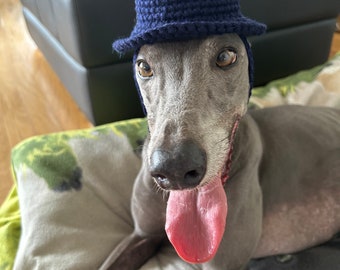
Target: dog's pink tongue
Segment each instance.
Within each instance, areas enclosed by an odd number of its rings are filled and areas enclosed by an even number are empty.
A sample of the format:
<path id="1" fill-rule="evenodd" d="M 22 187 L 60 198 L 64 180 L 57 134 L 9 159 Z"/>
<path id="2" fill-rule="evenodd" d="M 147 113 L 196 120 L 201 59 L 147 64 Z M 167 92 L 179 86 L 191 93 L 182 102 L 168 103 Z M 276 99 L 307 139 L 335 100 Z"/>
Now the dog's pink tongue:
<path id="1" fill-rule="evenodd" d="M 166 217 L 166 232 L 169 239 L 180 257 L 186 261 L 192 263 L 202 263 L 208 261 L 213 258 L 218 248 L 223 236 L 226 224 L 227 208 L 227 199 L 220 178 L 207 185 L 202 187 L 197 190 L 177 191 L 171 191 L 168 202 Z"/>

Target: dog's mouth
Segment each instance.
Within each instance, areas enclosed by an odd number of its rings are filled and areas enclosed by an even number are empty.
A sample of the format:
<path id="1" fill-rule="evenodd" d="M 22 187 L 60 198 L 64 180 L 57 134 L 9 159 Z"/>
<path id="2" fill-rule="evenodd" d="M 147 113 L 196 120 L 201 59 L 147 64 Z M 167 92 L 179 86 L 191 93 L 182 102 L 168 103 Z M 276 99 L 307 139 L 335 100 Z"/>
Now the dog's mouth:
<path id="1" fill-rule="evenodd" d="M 224 166 L 222 170 L 221 177 L 221 181 L 223 185 L 226 183 L 229 177 L 229 175 L 231 167 L 232 160 L 233 148 L 234 144 L 233 143 L 236 135 L 236 131 L 237 131 L 239 125 L 240 117 L 238 116 L 235 121 L 233 127 L 230 137 L 230 146 L 228 150 L 228 155 L 227 153 L 226 159 L 224 163 Z"/>
<path id="2" fill-rule="evenodd" d="M 184 260 L 190 263 L 203 263 L 209 261 L 215 256 L 225 231 L 228 208 L 227 199 L 224 186 L 229 176 L 233 148 L 232 146 L 240 118 L 237 118 L 233 127 L 230 137 L 230 145 L 223 168 L 221 173 L 207 183 L 194 189 L 186 190 L 176 190 L 170 191 L 167 207 L 166 218 L 166 225 L 165 229 L 169 239 L 180 257 Z"/>
<path id="3" fill-rule="evenodd" d="M 169 196 L 166 215 L 166 225 L 165 229 L 168 237 L 178 254 L 182 259 L 190 263 L 203 263 L 213 258 L 216 253 L 223 236 L 226 224 L 227 208 L 227 200 L 225 192 L 220 179 L 217 179 L 198 189 L 182 191 L 172 191 Z"/>

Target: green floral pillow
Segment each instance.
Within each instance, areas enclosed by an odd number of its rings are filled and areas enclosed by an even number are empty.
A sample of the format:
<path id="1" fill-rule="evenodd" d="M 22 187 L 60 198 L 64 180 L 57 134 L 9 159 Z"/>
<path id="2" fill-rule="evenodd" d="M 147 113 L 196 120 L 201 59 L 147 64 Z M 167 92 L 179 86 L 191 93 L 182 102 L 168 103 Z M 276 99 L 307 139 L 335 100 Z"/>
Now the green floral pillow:
<path id="1" fill-rule="evenodd" d="M 102 156 L 93 152 L 108 152 L 110 144 L 113 151 L 119 151 L 123 160 L 127 153 L 134 155 L 137 159 L 140 152 L 143 141 L 147 133 L 147 125 L 145 119 L 134 119 L 101 126 L 89 129 L 64 132 L 33 137 L 26 140 L 16 146 L 12 152 L 12 169 L 14 178 L 16 183 L 13 187 L 8 197 L 0 209 L 0 269 L 5 270 L 13 268 L 14 259 L 18 250 L 22 222 L 19 208 L 18 187 L 21 192 L 20 201 L 20 208 L 25 212 L 31 211 L 30 207 L 39 205 L 39 203 L 46 204 L 45 199 L 39 200 L 39 195 L 42 199 L 44 194 L 51 197 L 55 194 L 60 195 L 70 193 L 75 196 L 83 193 L 84 183 L 84 170 L 81 157 Z M 32 179 L 39 179 L 41 185 L 40 189 L 28 191 L 34 184 Z M 90 164 L 100 166 L 102 161 L 98 161 L 94 159 Z M 134 168 L 134 174 L 138 173 L 139 163 L 135 160 L 138 168 Z M 92 151 L 86 151 L 91 149 L 90 145 L 96 145 L 94 150 L 92 146 Z M 36 199 L 27 198 L 28 194 Z M 30 223 L 30 217 L 28 217 L 26 223 Z M 81 153 L 76 153 L 77 148 Z M 137 166 L 132 164 L 132 168 Z M 129 178 L 133 180 L 135 176 Z M 114 169 L 114 163 L 111 168 Z"/>
<path id="2" fill-rule="evenodd" d="M 292 104 L 314 106 L 321 106 L 340 107 L 340 91 L 339 87 L 340 83 L 340 52 L 335 57 L 324 64 L 308 70 L 302 71 L 282 79 L 273 81 L 262 87 L 254 88 L 250 103 L 250 108 L 259 108 L 282 105 L 288 104 Z"/>

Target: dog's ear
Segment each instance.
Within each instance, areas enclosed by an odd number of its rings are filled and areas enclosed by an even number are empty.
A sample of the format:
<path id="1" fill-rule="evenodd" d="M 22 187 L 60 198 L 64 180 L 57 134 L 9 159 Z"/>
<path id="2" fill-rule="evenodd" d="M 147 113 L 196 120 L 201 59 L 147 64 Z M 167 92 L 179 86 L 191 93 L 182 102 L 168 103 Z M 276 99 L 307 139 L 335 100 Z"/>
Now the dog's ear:
<path id="1" fill-rule="evenodd" d="M 254 80 L 254 62 L 253 55 L 251 47 L 251 44 L 246 37 L 247 36 L 241 35 L 239 35 L 244 44 L 247 53 L 248 59 L 248 63 L 249 81 L 250 88 L 249 91 L 249 98 L 251 97 Z"/>

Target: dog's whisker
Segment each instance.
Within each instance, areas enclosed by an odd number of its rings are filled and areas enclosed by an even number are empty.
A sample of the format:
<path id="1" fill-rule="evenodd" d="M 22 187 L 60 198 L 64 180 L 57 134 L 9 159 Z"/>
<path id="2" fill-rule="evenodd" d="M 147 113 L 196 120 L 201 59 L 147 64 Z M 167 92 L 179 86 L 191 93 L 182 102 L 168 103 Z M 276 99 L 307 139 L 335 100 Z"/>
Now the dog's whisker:
<path id="1" fill-rule="evenodd" d="M 229 141 L 229 136 L 230 135 L 226 136 L 218 141 L 218 143 L 223 143 L 227 141 Z"/>
<path id="2" fill-rule="evenodd" d="M 171 192 L 163 189 L 160 190 L 162 190 L 163 200 L 166 200 L 168 197 L 170 193 Z"/>
<path id="3" fill-rule="evenodd" d="M 171 191 L 165 190 L 158 185 L 156 184 L 158 183 L 154 182 L 154 186 L 153 189 L 158 193 L 162 193 L 162 196 L 165 201 L 167 199 L 170 192 Z"/>

